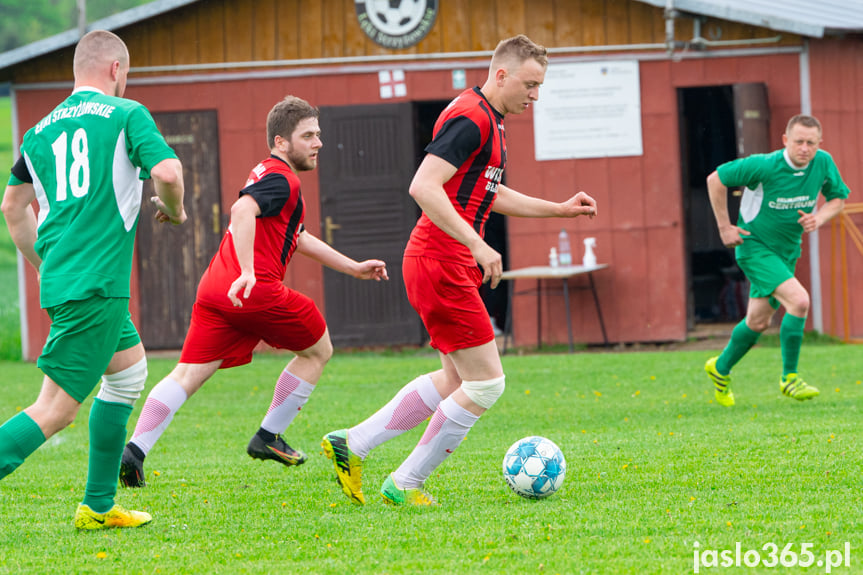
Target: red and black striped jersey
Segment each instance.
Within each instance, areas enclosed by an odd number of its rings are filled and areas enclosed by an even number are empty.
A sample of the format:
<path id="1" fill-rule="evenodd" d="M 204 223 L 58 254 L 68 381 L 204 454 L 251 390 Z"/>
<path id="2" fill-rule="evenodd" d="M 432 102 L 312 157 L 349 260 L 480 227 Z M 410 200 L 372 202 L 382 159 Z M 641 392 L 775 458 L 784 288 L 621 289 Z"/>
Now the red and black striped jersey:
<path id="1" fill-rule="evenodd" d="M 506 162 L 506 147 L 503 116 L 493 108 L 477 86 L 462 93 L 448 105 L 438 118 L 434 128 L 433 139 L 424 151 L 441 158 L 457 168 L 455 175 L 443 185 L 446 193 L 457 212 L 482 236 L 502 177 Z M 477 265 L 468 248 L 437 227 L 424 213 L 413 230 L 405 254 L 409 256 L 422 256 L 469 265 Z"/>
<path id="2" fill-rule="evenodd" d="M 300 180 L 285 161 L 275 156 L 270 156 L 251 171 L 244 187 L 239 193 L 241 197 L 249 194 L 257 203 L 262 213 L 256 218 L 254 249 L 254 261 L 256 284 L 246 306 L 254 308 L 260 303 L 263 308 L 267 306 L 268 283 L 278 290 L 285 275 L 287 265 L 296 248 L 304 217 L 304 204 L 300 189 Z M 199 300 L 203 297 L 211 304 L 230 304 L 227 295 L 229 287 L 241 273 L 235 250 L 232 232 L 230 226 L 200 283 L 198 294 Z"/>

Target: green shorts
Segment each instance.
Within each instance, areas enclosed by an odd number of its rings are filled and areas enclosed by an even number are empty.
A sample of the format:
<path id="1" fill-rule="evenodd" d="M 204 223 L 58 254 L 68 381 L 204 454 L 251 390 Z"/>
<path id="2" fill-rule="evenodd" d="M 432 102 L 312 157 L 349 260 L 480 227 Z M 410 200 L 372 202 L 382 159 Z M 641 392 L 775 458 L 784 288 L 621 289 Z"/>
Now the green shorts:
<path id="1" fill-rule="evenodd" d="M 750 282 L 749 298 L 769 298 L 769 303 L 774 309 L 778 309 L 780 304 L 772 295 L 777 287 L 794 276 L 797 258 L 784 259 L 771 250 L 763 249 L 751 253 L 744 257 L 737 256 L 737 263 Z"/>
<path id="2" fill-rule="evenodd" d="M 78 402 L 83 402 L 100 381 L 114 354 L 137 345 L 141 340 L 130 316 L 128 299 L 94 296 L 85 300 L 71 301 L 46 309 L 52 321 L 48 337 L 37 363 L 38 367 L 59 386 Z"/>

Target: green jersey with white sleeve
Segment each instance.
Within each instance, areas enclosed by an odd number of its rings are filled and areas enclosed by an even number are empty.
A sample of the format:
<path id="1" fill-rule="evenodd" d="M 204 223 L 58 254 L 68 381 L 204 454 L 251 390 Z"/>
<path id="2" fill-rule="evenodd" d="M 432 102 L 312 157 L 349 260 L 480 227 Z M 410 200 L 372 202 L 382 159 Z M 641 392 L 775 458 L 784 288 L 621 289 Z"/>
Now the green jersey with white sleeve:
<path id="1" fill-rule="evenodd" d="M 24 135 L 21 151 L 35 190 L 39 208 L 35 249 L 42 260 L 40 271 L 41 306 L 46 309 L 68 301 L 85 299 L 93 296 L 130 298 L 130 277 L 135 236 L 142 198 L 142 179 L 149 179 L 149 171 L 160 161 L 177 157 L 160 133 L 151 115 L 143 105 L 132 100 L 106 95 L 94 88 L 84 87 L 77 90 Z M 9 184 L 23 183 L 13 175 Z"/>
<path id="2" fill-rule="evenodd" d="M 752 233 L 743 237 L 743 244 L 737 247 L 737 257 L 751 256 L 765 246 L 785 260 L 795 260 L 800 256 L 803 228 L 798 222 L 799 216 L 798 209 L 809 214 L 815 209 L 819 192 L 828 200 L 847 197 L 849 192 L 830 154 L 823 150 L 818 150 L 812 160 L 804 167 L 796 167 L 790 160 L 784 148 L 768 154 L 756 154 L 720 165 L 716 170 L 720 180 L 725 187 L 744 187 L 737 226 Z"/>

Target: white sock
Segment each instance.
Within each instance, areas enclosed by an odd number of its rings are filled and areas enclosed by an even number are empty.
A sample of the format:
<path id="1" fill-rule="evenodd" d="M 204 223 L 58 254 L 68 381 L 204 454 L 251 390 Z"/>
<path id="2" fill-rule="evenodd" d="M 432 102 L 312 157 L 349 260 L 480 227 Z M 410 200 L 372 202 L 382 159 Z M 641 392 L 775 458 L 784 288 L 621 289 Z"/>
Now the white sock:
<path id="1" fill-rule="evenodd" d="M 404 489 L 421 487 L 434 470 L 457 448 L 479 416 L 473 414 L 456 403 L 451 395 L 440 403 L 422 437 L 413 451 L 392 476 L 398 487 Z"/>
<path id="2" fill-rule="evenodd" d="M 138 446 L 145 455 L 149 452 L 173 419 L 174 415 L 188 398 L 186 392 L 175 379 L 166 377 L 153 388 L 146 400 L 135 428 L 131 442 Z"/>
<path id="3" fill-rule="evenodd" d="M 395 437 L 417 426 L 431 415 L 442 400 L 429 374 L 425 374 L 407 384 L 383 407 L 366 420 L 348 430 L 348 438 L 349 448 L 361 458 L 365 458 L 372 449 Z"/>
<path id="4" fill-rule="evenodd" d="M 275 434 L 282 434 L 306 403 L 315 387 L 314 385 L 299 378 L 285 369 L 280 376 L 275 387 L 273 399 L 267 413 L 262 422 L 260 428 Z"/>

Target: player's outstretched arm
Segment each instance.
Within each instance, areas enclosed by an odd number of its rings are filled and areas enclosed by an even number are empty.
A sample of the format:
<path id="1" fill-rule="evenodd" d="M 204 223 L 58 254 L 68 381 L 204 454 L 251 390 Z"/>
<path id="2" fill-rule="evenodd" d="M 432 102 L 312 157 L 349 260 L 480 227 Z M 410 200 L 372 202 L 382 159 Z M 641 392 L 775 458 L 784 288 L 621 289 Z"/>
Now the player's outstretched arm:
<path id="1" fill-rule="evenodd" d="M 242 298 L 247 300 L 256 282 L 254 263 L 254 246 L 256 230 L 256 218 L 261 212 L 257 201 L 250 195 L 242 195 L 231 207 L 231 229 L 235 251 L 241 272 L 239 277 L 232 282 L 227 295 L 235 307 L 242 307 Z"/>
<path id="2" fill-rule="evenodd" d="M 37 237 L 37 223 L 35 213 L 31 204 L 36 199 L 34 186 L 28 182 L 16 185 L 10 185 L 6 188 L 0 209 L 2 209 L 12 240 L 25 258 L 38 272 L 41 265 L 41 259 L 36 253 L 34 247 Z"/>
<path id="3" fill-rule="evenodd" d="M 177 225 L 183 223 L 187 218 L 183 203 L 184 195 L 184 183 L 182 169 L 182 165 L 178 159 L 170 158 L 160 162 L 150 170 L 150 174 L 153 179 L 156 195 L 151 200 L 157 209 L 156 220 L 161 223 L 168 222 Z"/>
<path id="4" fill-rule="evenodd" d="M 714 214 L 722 241 L 724 246 L 729 248 L 734 247 L 743 243 L 742 235 L 748 236 L 750 233 L 731 223 L 727 207 L 727 199 L 728 189 L 721 181 L 716 170 L 707 177 L 707 185 L 709 198 Z"/>
<path id="5" fill-rule="evenodd" d="M 586 193 L 579 192 L 564 202 L 558 203 L 526 195 L 504 185 L 499 185 L 497 197 L 493 206 L 493 211 L 509 216 L 542 218 L 553 217 L 574 217 L 585 215 L 593 219 L 597 214 L 596 201 Z"/>
<path id="6" fill-rule="evenodd" d="M 373 279 L 377 281 L 388 280 L 388 276 L 385 261 L 374 259 L 358 262 L 336 250 L 304 229 L 298 236 L 297 252 L 337 271 L 359 279 Z"/>

